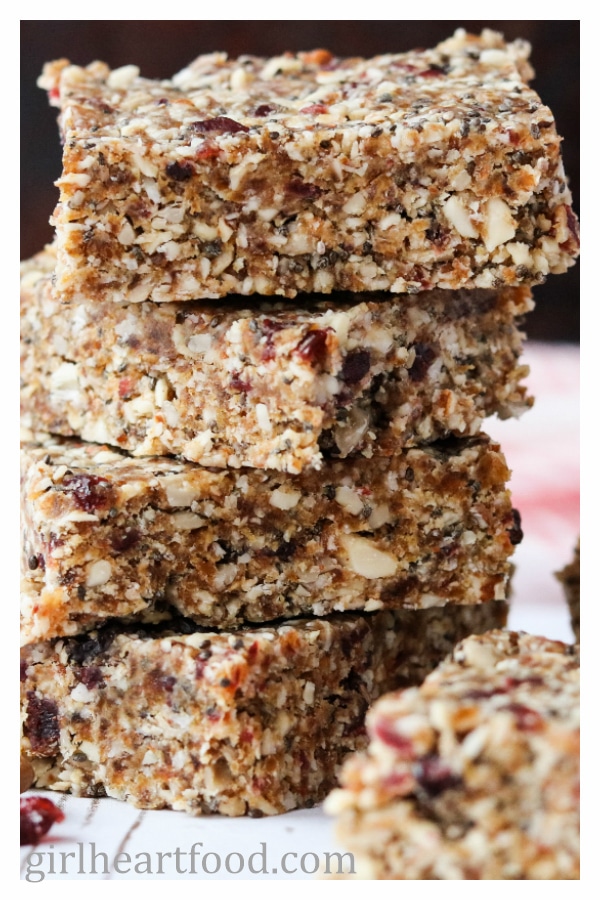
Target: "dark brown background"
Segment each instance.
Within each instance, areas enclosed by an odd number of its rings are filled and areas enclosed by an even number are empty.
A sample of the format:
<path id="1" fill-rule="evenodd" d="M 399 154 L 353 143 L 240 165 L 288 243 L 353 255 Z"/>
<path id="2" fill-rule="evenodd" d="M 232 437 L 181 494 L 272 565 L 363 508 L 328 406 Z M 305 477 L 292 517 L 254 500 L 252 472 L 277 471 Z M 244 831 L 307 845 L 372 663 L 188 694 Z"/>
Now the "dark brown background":
<path id="1" fill-rule="evenodd" d="M 339 55 L 372 55 L 385 52 L 398 52 L 437 44 L 460 26 L 477 33 L 487 26 L 503 32 L 507 39 L 523 37 L 532 42 L 532 62 L 537 74 L 533 86 L 555 115 L 559 132 L 564 137 L 563 155 L 573 194 L 575 210 L 579 210 L 579 21 L 232 21 L 21 21 L 21 162 L 21 258 L 28 258 L 53 238 L 48 219 L 59 195 L 52 182 L 59 176 L 61 157 L 56 125 L 56 111 L 49 108 L 44 92 L 35 86 L 44 62 L 64 56 L 81 66 L 99 58 L 114 67 L 135 62 L 146 77 L 169 77 L 201 53 L 223 50 L 234 56 L 245 53 L 265 55 L 324 47 Z M 552 277 L 535 291 L 537 309 L 529 318 L 527 328 L 530 338 L 575 341 L 579 340 L 579 264 L 564 275 Z"/>

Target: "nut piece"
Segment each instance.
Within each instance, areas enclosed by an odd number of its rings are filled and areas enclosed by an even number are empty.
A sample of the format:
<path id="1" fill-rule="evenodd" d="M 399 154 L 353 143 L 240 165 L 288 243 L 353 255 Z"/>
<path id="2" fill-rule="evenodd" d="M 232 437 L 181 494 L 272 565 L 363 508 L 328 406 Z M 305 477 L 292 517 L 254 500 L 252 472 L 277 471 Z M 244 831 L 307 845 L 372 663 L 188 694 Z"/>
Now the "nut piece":
<path id="1" fill-rule="evenodd" d="M 371 540 L 354 535 L 342 535 L 341 542 L 343 547 L 348 554 L 350 569 L 368 579 L 374 579 L 393 576 L 396 572 L 398 565 L 397 559 L 389 553 L 379 550 Z"/>
<path id="2" fill-rule="evenodd" d="M 485 210 L 484 241 L 487 251 L 491 252 L 501 244 L 512 240 L 516 233 L 516 227 L 510 209 L 505 201 L 498 197 L 494 197 L 485 203 Z"/>
<path id="3" fill-rule="evenodd" d="M 477 238 L 478 234 L 470 219 L 469 212 L 456 196 L 452 195 L 444 205 L 444 211 L 449 222 L 462 237 L 471 238 Z"/>

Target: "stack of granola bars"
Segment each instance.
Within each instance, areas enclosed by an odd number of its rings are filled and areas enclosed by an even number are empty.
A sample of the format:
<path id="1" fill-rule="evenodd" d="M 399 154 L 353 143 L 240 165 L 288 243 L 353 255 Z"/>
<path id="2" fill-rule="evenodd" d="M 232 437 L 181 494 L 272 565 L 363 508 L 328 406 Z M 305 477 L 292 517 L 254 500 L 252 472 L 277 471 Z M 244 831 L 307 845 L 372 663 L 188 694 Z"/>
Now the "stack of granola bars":
<path id="1" fill-rule="evenodd" d="M 566 268 L 577 254 L 577 232 L 552 115 L 529 86 L 528 46 L 485 31 L 479 38 L 459 33 L 433 50 L 370 59 L 339 59 L 323 51 L 266 59 L 204 55 L 167 82 L 142 79 L 134 66 L 48 64 L 40 81 L 59 111 L 64 150 L 55 244 L 22 265 L 23 421 L 30 434 L 23 450 L 23 748 L 34 764 L 37 786 L 127 799 L 138 805 L 258 816 L 314 804 L 333 786 L 341 759 L 365 743 L 364 712 L 378 694 L 420 681 L 462 636 L 503 624 L 511 555 L 522 534 L 506 484 L 510 473 L 499 447 L 480 430 L 485 416 L 517 416 L 531 404 L 522 383 L 520 318 L 532 307 L 530 285 Z"/>

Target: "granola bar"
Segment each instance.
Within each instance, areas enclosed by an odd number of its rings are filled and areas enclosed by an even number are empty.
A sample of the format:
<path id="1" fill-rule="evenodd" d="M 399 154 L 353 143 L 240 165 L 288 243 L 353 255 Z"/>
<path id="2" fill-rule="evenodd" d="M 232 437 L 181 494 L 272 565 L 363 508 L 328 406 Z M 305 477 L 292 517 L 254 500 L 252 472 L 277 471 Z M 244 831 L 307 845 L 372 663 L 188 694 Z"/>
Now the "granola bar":
<path id="1" fill-rule="evenodd" d="M 342 787 L 327 799 L 326 810 L 339 815 L 338 836 L 355 857 L 357 875 L 366 878 L 410 880 L 478 879 L 579 879 L 579 660 L 575 647 L 517 632 L 493 631 L 483 636 L 467 638 L 420 686 L 379 699 L 367 719 L 370 742 L 368 751 L 349 760 L 341 773 Z"/>
<path id="2" fill-rule="evenodd" d="M 573 554 L 573 558 L 557 575 L 564 587 L 566 597 L 571 617 L 571 625 L 577 642 L 580 642 L 580 541 L 578 541 Z"/>
<path id="3" fill-rule="evenodd" d="M 334 785 L 338 768 L 346 753 L 365 745 L 364 714 L 370 702 L 390 687 L 418 682 L 465 634 L 497 626 L 506 618 L 506 604 L 494 602 L 478 606 L 360 615 L 347 614 L 256 629 L 246 627 L 229 634 L 202 631 L 182 620 L 171 631 L 159 626 L 126 630 L 107 627 L 88 636 L 27 647 L 22 659 L 23 750 L 35 769 L 37 786 L 88 796 L 104 794 L 147 808 L 173 808 L 194 813 L 217 812 L 231 816 L 271 814 L 313 805 Z"/>
<path id="4" fill-rule="evenodd" d="M 138 455 L 176 454 L 205 465 L 251 466 L 299 473 L 306 465 L 319 468 L 323 455 L 389 454 L 404 446 L 455 434 L 476 434 L 484 417 L 495 412 L 502 418 L 518 415 L 532 403 L 521 381 L 528 368 L 519 364 L 522 341 L 518 318 L 533 307 L 528 287 L 491 291 L 425 292 L 398 304 L 383 294 L 337 295 L 335 305 L 304 298 L 301 306 L 265 304 L 258 308 L 205 303 L 117 305 L 101 301 L 64 305 L 53 296 L 51 280 L 55 262 L 55 250 L 50 247 L 21 266 L 22 420 L 36 429 L 112 444 Z"/>
<path id="5" fill-rule="evenodd" d="M 63 59 L 46 64 L 39 83 L 57 108 L 64 150 L 59 202 L 53 217 L 58 239 L 57 291 L 61 297 L 81 302 L 97 297 L 117 302 L 188 300 L 238 294 L 295 296 L 298 291 L 328 293 L 334 290 L 412 292 L 435 288 L 484 288 L 542 281 L 548 273 L 564 272 L 578 253 L 578 228 L 566 182 L 553 115 L 527 83 L 532 76 L 527 42 L 505 43 L 501 35 L 486 29 L 477 37 L 460 31 L 433 49 L 346 60 L 321 50 L 266 59 L 247 56 L 229 60 L 223 52 L 201 56 L 168 81 L 143 79 L 133 64 L 114 70 L 99 61 L 80 68 Z"/>
<path id="6" fill-rule="evenodd" d="M 510 474 L 498 445 L 485 436 L 407 450 L 389 458 L 329 461 L 318 474 L 309 470 L 296 477 L 257 470 L 209 469 L 165 457 L 136 459 L 104 446 L 64 441 L 26 445 L 22 451 L 23 589 L 21 602 L 23 642 L 85 631 L 112 617 L 163 617 L 170 606 L 202 625 L 224 627 L 245 621 L 260 622 L 306 614 L 323 615 L 334 611 L 432 607 L 448 604 L 473 604 L 506 597 L 511 555 L 522 535 L 505 482 Z"/>

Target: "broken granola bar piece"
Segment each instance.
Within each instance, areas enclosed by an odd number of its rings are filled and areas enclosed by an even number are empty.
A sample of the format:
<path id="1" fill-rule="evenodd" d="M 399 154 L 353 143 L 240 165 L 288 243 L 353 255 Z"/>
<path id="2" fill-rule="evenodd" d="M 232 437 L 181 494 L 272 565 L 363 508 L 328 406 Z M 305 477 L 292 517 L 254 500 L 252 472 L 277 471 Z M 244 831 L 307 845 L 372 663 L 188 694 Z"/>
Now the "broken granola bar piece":
<path id="1" fill-rule="evenodd" d="M 467 639 L 418 687 L 381 698 L 368 715 L 370 743 L 367 752 L 349 759 L 341 775 L 342 786 L 327 799 L 326 810 L 339 816 L 337 830 L 340 840 L 354 855 L 357 877 L 376 879 L 422 880 L 579 879 L 579 663 L 577 647 L 511 631 L 495 631 Z"/>
<path id="2" fill-rule="evenodd" d="M 579 539 L 574 551 L 573 558 L 557 575 L 563 585 L 571 617 L 571 625 L 577 642 L 580 642 L 580 542 Z"/>

